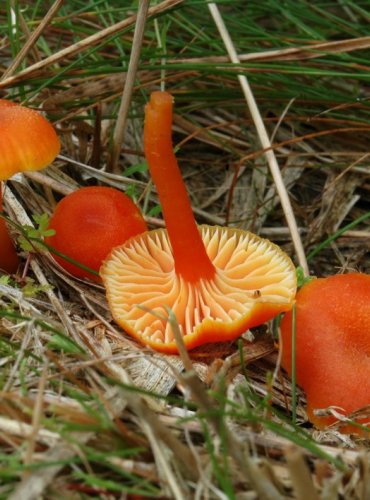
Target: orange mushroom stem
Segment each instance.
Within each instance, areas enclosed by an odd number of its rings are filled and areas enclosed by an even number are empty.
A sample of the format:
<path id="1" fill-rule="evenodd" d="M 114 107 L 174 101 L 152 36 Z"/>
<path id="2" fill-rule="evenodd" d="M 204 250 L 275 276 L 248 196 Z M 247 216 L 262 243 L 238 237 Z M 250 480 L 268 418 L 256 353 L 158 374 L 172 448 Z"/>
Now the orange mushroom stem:
<path id="1" fill-rule="evenodd" d="M 193 283 L 203 279 L 212 279 L 215 274 L 215 268 L 207 254 L 199 231 L 194 218 L 188 194 L 173 150 L 172 139 L 172 127 L 173 99 L 171 95 L 165 92 L 158 91 L 151 93 L 151 98 L 145 109 L 144 144 L 145 153 L 153 181 L 157 189 L 168 234 L 174 257 L 176 272 L 189 282 Z"/>

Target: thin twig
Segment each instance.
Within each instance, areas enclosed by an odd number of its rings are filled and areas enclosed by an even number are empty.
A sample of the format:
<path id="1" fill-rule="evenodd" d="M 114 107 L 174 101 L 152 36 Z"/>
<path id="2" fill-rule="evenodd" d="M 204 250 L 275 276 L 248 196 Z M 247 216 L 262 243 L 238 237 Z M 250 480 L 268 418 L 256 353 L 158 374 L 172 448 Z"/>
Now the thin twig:
<path id="1" fill-rule="evenodd" d="M 67 195 L 73 192 L 75 188 L 71 186 L 54 179 L 49 176 L 37 171 L 31 171 L 23 173 L 26 177 L 42 185 L 52 189 L 54 191 L 64 195 Z"/>
<path id="2" fill-rule="evenodd" d="M 311 59 L 319 58 L 329 54 L 347 53 L 352 51 L 363 50 L 370 47 L 370 36 L 365 36 L 352 39 L 346 39 L 337 41 L 313 42 L 311 40 L 305 45 L 300 46 L 269 50 L 264 50 L 252 53 L 242 54 L 237 55 L 240 63 L 252 61 L 262 62 L 273 61 L 289 61 Z M 169 64 L 173 63 L 177 64 L 181 63 L 188 64 L 221 63 L 227 63 L 230 59 L 225 56 L 206 56 L 202 57 L 168 59 Z M 240 68 L 235 68 L 235 71 L 240 71 Z"/>
<path id="3" fill-rule="evenodd" d="M 275 156 L 274 152 L 271 148 L 271 143 L 266 129 L 248 81 L 245 75 L 238 75 L 238 78 L 259 137 L 262 147 L 266 149 L 265 154 L 281 203 L 291 234 L 297 257 L 299 264 L 303 269 L 306 275 L 310 274 L 304 250 L 293 211 L 288 194 L 281 175 L 280 169 Z M 232 63 L 236 64 L 240 62 L 233 42 L 225 25 L 218 8 L 215 3 L 209 3 L 208 6 L 212 16 L 221 36 L 229 56 Z"/>

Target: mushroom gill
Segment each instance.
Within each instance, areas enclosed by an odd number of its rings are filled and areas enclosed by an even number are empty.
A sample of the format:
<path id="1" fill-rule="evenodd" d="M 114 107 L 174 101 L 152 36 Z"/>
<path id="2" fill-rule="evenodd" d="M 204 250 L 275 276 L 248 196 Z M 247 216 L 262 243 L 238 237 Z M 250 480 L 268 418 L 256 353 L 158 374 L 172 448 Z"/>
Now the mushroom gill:
<path id="1" fill-rule="evenodd" d="M 290 309 L 295 295 L 296 285 L 294 267 L 289 257 L 276 245 L 251 233 L 242 230 L 203 225 L 199 230 L 207 254 L 216 271 L 213 279 L 201 279 L 196 283 L 186 280 L 175 271 L 174 259 L 167 231 L 163 229 L 148 232 L 131 239 L 124 245 L 114 248 L 104 263 L 100 271 L 106 286 L 109 305 L 115 321 L 129 333 L 142 343 L 166 353 L 176 353 L 177 349 L 171 325 L 166 319 L 169 307 L 174 313 L 187 348 L 191 349 L 204 343 L 227 341 L 238 337 L 249 328 L 267 321 L 280 312 Z"/>

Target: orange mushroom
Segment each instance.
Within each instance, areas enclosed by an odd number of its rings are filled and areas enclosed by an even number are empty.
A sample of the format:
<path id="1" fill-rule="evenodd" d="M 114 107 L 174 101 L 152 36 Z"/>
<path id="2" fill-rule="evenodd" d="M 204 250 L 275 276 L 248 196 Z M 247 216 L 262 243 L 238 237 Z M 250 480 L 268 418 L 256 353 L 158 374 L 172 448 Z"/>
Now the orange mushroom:
<path id="1" fill-rule="evenodd" d="M 370 404 L 370 276 L 359 273 L 350 273 L 313 280 L 301 288 L 296 297 L 296 336 L 295 350 L 297 383 L 306 391 L 308 405 L 307 410 L 309 419 L 320 429 L 337 420 L 335 417 L 325 417 L 316 415 L 314 410 L 335 406 L 341 408 L 343 413 L 347 415 L 365 406 Z M 292 313 L 288 311 L 281 323 L 282 365 L 291 377 L 292 374 Z M 348 426 L 346 432 L 355 430 L 353 426 Z"/>
<path id="2" fill-rule="evenodd" d="M 41 115 L 37 112 L 4 99 L 0 99 L 0 155 L 1 159 L 0 170 L 0 181 L 8 179 L 17 172 L 21 172 L 41 169 L 53 161 L 60 148 L 60 143 L 56 133 L 51 124 Z M 0 218 L 0 268 L 8 272 L 15 272 L 18 265 L 18 258 L 12 241 L 9 235 L 4 219 Z M 3 208 L 2 194 L 0 189 L 0 212 Z"/>
<path id="3" fill-rule="evenodd" d="M 114 319 L 131 335 L 143 344 L 165 353 L 178 353 L 171 324 L 166 319 L 169 308 L 173 311 L 183 336 L 184 343 L 188 349 L 211 342 L 219 342 L 235 339 L 251 327 L 267 321 L 280 312 L 289 310 L 292 306 L 296 288 L 295 269 L 289 257 L 276 245 L 251 233 L 236 229 L 196 225 L 187 193 L 173 152 L 171 135 L 172 121 L 172 96 L 165 92 L 154 92 L 145 111 L 144 148 L 151 175 L 157 188 L 167 229 L 160 229 L 147 232 L 128 240 L 124 245 L 114 248 L 103 264 L 100 273 L 106 288 L 108 302 Z"/>
<path id="4" fill-rule="evenodd" d="M 49 223 L 49 229 L 55 229 L 55 235 L 45 238 L 46 243 L 65 255 L 98 272 L 102 262 L 114 246 L 121 245 L 129 238 L 147 230 L 146 223 L 139 210 L 131 199 L 119 190 L 113 188 L 101 186 L 94 186 L 79 189 L 66 196 L 58 203 Z M 58 255 L 54 255 L 54 259 L 65 269 L 73 275 L 80 278 L 89 278 L 96 281 L 100 281 L 99 277 L 69 262 Z"/>

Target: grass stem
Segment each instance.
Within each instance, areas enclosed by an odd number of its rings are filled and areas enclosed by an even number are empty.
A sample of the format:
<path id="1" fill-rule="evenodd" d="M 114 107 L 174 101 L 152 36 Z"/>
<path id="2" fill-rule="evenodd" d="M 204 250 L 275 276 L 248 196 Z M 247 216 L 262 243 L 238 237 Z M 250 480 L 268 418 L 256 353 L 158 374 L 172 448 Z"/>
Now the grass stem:
<path id="1" fill-rule="evenodd" d="M 238 74 L 238 78 L 250 112 L 256 128 L 262 147 L 266 149 L 265 154 L 282 206 L 291 234 L 297 257 L 299 264 L 304 270 L 307 276 L 309 273 L 308 266 L 303 246 L 294 214 L 286 188 L 283 181 L 278 163 L 274 152 L 271 148 L 271 142 L 252 91 L 246 76 Z M 217 5 L 213 2 L 208 4 L 209 9 L 221 36 L 231 61 L 236 64 L 240 63 L 235 47 L 224 22 Z"/>
<path id="2" fill-rule="evenodd" d="M 140 0 L 138 10 L 130 58 L 128 68 L 126 73 L 124 87 L 113 137 L 112 153 L 110 163 L 110 171 L 117 172 L 118 161 L 124 139 L 125 127 L 131 100 L 139 62 L 145 26 L 150 0 Z"/>

